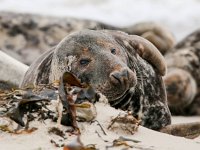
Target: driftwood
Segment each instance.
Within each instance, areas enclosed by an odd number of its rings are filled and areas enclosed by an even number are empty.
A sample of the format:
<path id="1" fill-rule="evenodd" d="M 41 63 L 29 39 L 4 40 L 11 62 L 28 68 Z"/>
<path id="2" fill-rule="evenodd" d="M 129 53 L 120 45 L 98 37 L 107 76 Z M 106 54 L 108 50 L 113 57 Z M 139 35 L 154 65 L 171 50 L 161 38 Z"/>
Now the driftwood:
<path id="1" fill-rule="evenodd" d="M 5 52 L 0 51 L 0 88 L 4 87 L 10 84 L 17 86 L 19 85 L 24 75 L 28 68 L 29 67 L 25 65 L 11 57 L 4 53 Z"/>

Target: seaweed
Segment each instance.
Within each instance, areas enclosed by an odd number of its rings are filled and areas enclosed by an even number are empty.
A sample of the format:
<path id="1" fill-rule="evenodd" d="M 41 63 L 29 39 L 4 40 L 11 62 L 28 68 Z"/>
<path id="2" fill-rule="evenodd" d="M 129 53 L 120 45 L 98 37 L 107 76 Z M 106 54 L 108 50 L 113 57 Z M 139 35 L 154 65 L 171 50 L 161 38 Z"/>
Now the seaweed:
<path id="1" fill-rule="evenodd" d="M 14 121 L 19 125 L 23 127 L 27 127 L 29 122 L 35 119 L 31 113 L 37 113 L 38 120 L 53 119 L 52 120 L 67 126 L 71 126 L 75 129 L 78 129 L 76 118 L 76 107 L 86 108 L 91 107 L 83 102 L 88 102 L 92 103 L 96 102 L 97 96 L 96 92 L 89 84 L 81 83 L 79 79 L 70 72 L 64 72 L 60 79 L 59 84 L 53 84 L 55 83 L 43 85 L 42 84 L 35 87 L 31 86 L 9 92 L 1 93 L 0 95 L 0 99 L 6 99 L 6 103 L 2 103 L 0 107 L 4 107 L 5 108 L 4 112 L 0 112 L 1 117 L 7 117 Z M 58 114 L 57 116 L 55 111 L 48 108 L 49 105 L 52 105 L 52 102 L 57 100 Z M 26 118 L 26 123 L 24 122 Z"/>

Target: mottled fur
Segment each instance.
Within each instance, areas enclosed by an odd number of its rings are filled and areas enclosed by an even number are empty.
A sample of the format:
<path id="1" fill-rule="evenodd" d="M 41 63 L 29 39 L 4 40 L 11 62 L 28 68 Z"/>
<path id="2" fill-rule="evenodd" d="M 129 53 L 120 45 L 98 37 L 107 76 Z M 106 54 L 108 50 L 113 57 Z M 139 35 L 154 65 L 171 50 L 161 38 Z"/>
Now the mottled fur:
<path id="1" fill-rule="evenodd" d="M 173 114 L 182 115 L 199 115 L 200 113 L 200 30 L 197 30 L 185 38 L 176 45 L 175 48 L 165 55 L 166 62 L 169 69 L 167 74 L 164 78 L 164 79 L 166 86 L 169 104 L 169 106 Z"/>

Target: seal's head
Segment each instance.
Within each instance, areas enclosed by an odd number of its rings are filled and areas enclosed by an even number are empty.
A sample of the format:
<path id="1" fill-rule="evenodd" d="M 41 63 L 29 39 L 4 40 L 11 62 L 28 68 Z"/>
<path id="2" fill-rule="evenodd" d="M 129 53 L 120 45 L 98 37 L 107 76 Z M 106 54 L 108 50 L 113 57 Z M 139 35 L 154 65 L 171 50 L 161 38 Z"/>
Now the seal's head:
<path id="1" fill-rule="evenodd" d="M 51 70 L 52 73 L 50 77 L 52 81 L 59 79 L 60 75 L 64 70 L 68 70 L 77 76 L 83 82 L 91 84 L 95 89 L 103 94 L 107 97 L 109 101 L 113 101 L 123 96 L 130 88 L 136 86 L 137 82 L 136 72 L 134 68 L 129 69 L 129 61 L 127 53 L 127 46 L 131 47 L 130 41 L 124 38 L 118 36 L 114 34 L 110 31 L 97 31 L 85 30 L 80 32 L 77 32 L 67 37 L 59 43 L 54 52 L 52 61 Z M 134 37 L 142 40 L 139 42 L 134 44 L 143 48 L 143 39 L 138 37 Z M 133 55 L 137 55 L 137 49 L 132 48 Z M 128 36 L 128 35 L 120 32 L 117 34 L 121 35 Z M 146 52 L 141 51 L 142 55 Z"/>

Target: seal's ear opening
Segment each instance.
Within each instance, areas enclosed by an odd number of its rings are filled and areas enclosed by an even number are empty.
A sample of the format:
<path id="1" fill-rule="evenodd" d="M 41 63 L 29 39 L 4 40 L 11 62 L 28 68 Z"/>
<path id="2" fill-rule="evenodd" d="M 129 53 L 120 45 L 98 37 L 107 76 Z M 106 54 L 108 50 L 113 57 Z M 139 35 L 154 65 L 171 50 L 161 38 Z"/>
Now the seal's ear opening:
<path id="1" fill-rule="evenodd" d="M 164 58 L 157 48 L 150 42 L 147 40 L 139 36 L 135 35 L 129 35 L 123 32 L 117 31 L 105 30 L 104 32 L 111 34 L 116 40 L 118 42 L 124 47 L 128 49 L 130 54 L 132 50 L 132 54 L 135 51 L 144 59 L 148 62 L 153 66 L 154 66 L 160 75 L 164 76 L 166 73 L 167 68 L 166 65 Z M 131 49 L 130 48 L 131 46 Z"/>

